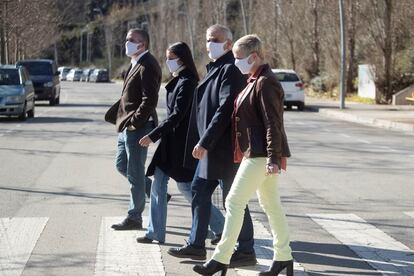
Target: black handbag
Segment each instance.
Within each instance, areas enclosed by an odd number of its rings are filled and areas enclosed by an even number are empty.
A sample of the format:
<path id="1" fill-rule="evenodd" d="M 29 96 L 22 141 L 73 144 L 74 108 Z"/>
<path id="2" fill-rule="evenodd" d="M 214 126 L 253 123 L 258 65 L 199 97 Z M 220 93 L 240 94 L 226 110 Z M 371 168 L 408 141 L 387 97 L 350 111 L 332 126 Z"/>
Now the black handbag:
<path id="1" fill-rule="evenodd" d="M 116 124 L 116 120 L 119 107 L 120 103 L 120 100 L 119 100 L 111 106 L 105 114 L 105 118 L 104 116 L 105 121 L 115 125 Z"/>

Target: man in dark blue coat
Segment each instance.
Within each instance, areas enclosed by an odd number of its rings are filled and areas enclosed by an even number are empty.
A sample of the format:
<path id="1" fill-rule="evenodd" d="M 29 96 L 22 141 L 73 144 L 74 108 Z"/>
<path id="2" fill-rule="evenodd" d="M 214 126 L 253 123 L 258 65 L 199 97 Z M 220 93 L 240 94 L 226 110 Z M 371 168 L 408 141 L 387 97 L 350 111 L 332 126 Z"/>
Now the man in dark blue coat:
<path id="1" fill-rule="evenodd" d="M 246 84 L 246 80 L 234 63 L 234 58 L 231 51 L 232 45 L 232 33 L 227 27 L 220 25 L 213 25 L 207 29 L 206 35 L 208 55 L 212 61 L 207 66 L 207 74 L 197 87 L 193 102 L 189 131 L 187 137 L 186 151 L 192 151 L 192 155 L 195 159 L 186 158 L 185 165 L 190 166 L 195 164 L 198 158 L 198 163 L 192 186 L 192 226 L 188 244 L 180 248 L 172 248 L 167 252 L 175 257 L 202 260 L 206 258 L 205 242 L 208 232 L 208 228 L 211 206 L 211 196 L 218 185 L 222 185 L 224 201 L 239 166 L 233 162 L 231 119 L 234 106 L 234 101 L 237 96 L 244 88 Z M 238 239 L 238 246 L 232 258 L 230 266 L 253 265 L 257 262 L 253 247 L 253 227 L 249 211 L 246 205 L 243 226 Z"/>

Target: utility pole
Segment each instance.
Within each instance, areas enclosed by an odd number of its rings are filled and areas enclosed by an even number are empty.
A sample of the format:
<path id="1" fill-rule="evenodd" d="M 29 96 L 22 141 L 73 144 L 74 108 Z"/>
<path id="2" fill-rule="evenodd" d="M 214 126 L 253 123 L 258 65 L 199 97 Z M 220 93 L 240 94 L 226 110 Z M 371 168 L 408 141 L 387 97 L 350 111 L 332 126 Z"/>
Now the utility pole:
<path id="1" fill-rule="evenodd" d="M 340 78 L 340 109 L 345 109 L 345 105 L 346 83 L 346 47 L 345 45 L 346 43 L 345 38 L 346 40 L 345 33 L 345 25 L 344 4 L 344 0 L 339 0 L 340 25 L 341 40 L 341 57 Z"/>

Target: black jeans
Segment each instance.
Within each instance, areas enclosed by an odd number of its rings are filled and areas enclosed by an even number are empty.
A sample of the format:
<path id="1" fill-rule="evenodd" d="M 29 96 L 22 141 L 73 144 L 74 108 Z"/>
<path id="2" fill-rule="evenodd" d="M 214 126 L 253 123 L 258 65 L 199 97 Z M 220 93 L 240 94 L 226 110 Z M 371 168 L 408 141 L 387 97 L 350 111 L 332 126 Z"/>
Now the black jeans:
<path id="1" fill-rule="evenodd" d="M 209 180 L 198 177 L 198 166 L 191 186 L 193 199 L 192 200 L 192 225 L 189 239 L 189 243 L 194 246 L 200 248 L 204 248 L 208 232 L 208 228 L 211 208 L 212 203 L 211 198 L 217 186 L 221 183 L 223 188 L 223 204 L 229 191 L 234 178 L 234 176 L 228 179 Z M 237 251 L 247 253 L 254 253 L 254 236 L 253 225 L 248 207 L 246 206 L 245 211 L 242 229 L 241 230 L 238 239 Z"/>

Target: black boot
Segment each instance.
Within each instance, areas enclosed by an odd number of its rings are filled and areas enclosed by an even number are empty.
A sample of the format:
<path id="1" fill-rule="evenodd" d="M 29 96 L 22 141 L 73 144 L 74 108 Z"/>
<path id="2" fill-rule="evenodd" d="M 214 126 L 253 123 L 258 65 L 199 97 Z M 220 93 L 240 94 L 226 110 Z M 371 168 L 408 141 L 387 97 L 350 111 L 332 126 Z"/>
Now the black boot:
<path id="1" fill-rule="evenodd" d="M 293 260 L 289 260 L 291 261 L 273 261 L 272 266 L 271 264 L 270 270 L 264 272 L 260 272 L 259 275 L 264 276 L 274 276 L 279 275 L 280 272 L 286 268 L 286 276 L 292 276 L 294 275 L 293 264 Z"/>
<path id="2" fill-rule="evenodd" d="M 217 272 L 221 272 L 220 276 L 225 276 L 227 272 L 228 266 L 228 265 L 223 264 L 212 259 L 210 261 L 202 265 L 195 265 L 193 268 L 193 270 L 199 274 L 204 275 L 212 275 L 216 273 Z"/>

